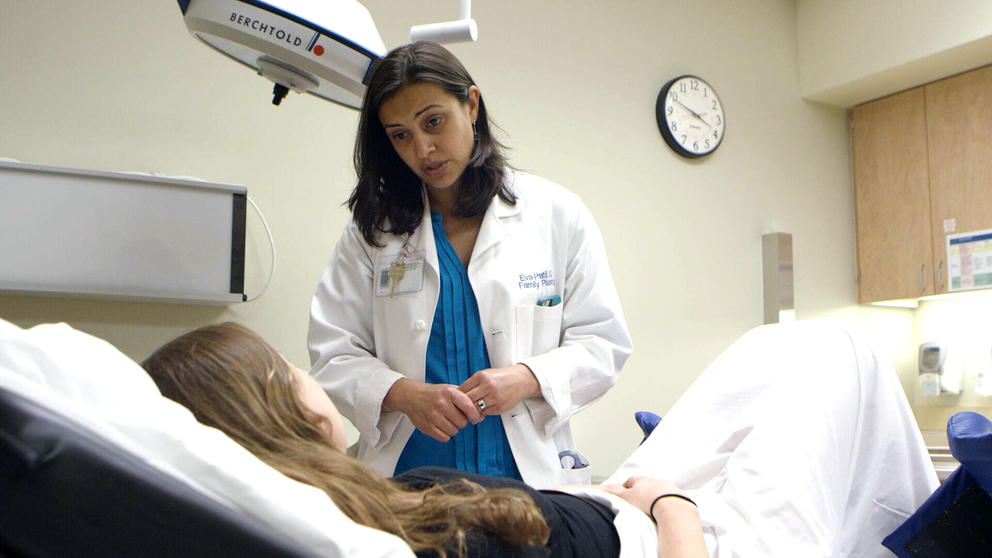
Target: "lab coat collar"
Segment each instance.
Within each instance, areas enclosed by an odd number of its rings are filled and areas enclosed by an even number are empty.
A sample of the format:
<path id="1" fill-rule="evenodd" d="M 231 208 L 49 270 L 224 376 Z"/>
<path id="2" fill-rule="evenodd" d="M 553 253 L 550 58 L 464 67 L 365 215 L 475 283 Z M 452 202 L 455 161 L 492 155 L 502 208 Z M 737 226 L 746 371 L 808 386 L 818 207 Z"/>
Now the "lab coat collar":
<path id="1" fill-rule="evenodd" d="M 474 262 L 490 248 L 497 244 L 508 235 L 504 221 L 521 213 L 526 202 L 516 191 L 515 187 L 516 172 L 508 169 L 505 179 L 511 192 L 517 194 L 516 203 L 512 205 L 505 202 L 498 195 L 494 196 L 486 212 L 471 256 L 470 265 Z M 424 210 L 422 224 L 413 235 L 422 237 L 420 239 L 414 238 L 414 245 L 425 251 L 427 264 L 437 273 L 439 269 L 438 259 L 433 231 L 431 224 L 430 205 L 426 186 L 422 187 Z"/>
<path id="2" fill-rule="evenodd" d="M 507 168 L 505 180 L 508 190 L 517 197 L 515 205 L 506 204 L 498 195 L 494 196 L 490 206 L 490 210 L 497 218 L 502 218 L 514 216 L 520 213 L 526 204 L 526 200 L 521 197 L 516 187 L 517 172 Z"/>
<path id="3" fill-rule="evenodd" d="M 505 220 L 520 214 L 525 201 L 518 195 L 515 205 L 511 205 L 502 200 L 497 194 L 491 201 L 488 209 L 485 214 L 473 251 L 469 267 L 490 248 L 497 244 L 508 235 Z M 516 175 L 512 170 L 508 170 L 506 178 L 510 191 L 514 191 L 514 184 Z"/>
<path id="4" fill-rule="evenodd" d="M 414 236 L 420 236 L 422 240 L 415 240 L 414 244 L 420 250 L 424 250 L 427 264 L 433 270 L 435 275 L 439 277 L 439 267 L 438 256 L 432 227 L 430 203 L 427 192 L 426 185 L 422 185 L 422 196 L 424 209 L 421 224 L 414 233 Z"/>

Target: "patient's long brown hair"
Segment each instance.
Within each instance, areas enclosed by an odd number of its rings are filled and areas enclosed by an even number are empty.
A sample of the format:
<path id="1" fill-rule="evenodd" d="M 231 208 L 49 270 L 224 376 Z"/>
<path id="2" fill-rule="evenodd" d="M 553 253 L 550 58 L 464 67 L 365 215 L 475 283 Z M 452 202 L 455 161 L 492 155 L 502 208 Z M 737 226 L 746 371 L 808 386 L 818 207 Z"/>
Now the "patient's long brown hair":
<path id="1" fill-rule="evenodd" d="M 511 544 L 544 545 L 550 532 L 534 502 L 522 491 L 507 489 L 488 490 L 465 480 L 421 490 L 408 489 L 383 477 L 368 466 L 332 447 L 326 433 L 314 424 L 314 418 L 299 400 L 292 373 L 283 357 L 254 332 L 233 322 L 196 329 L 162 346 L 142 363 L 163 394 L 189 408 L 201 423 L 218 428 L 262 460 L 289 477 L 322 489 L 344 513 L 357 523 L 401 536 L 414 550 L 433 549 L 445 557 L 444 543 L 463 552 L 466 529 L 484 529 Z"/>

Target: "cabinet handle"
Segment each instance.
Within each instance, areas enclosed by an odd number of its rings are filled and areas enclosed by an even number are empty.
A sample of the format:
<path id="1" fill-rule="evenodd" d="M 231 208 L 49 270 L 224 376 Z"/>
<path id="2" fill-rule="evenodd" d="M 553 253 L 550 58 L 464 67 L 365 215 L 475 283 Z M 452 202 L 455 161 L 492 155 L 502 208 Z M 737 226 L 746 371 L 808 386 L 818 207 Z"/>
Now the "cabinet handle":
<path id="1" fill-rule="evenodd" d="M 921 293 L 926 291 L 926 287 L 924 281 L 924 270 L 925 264 L 920 264 L 919 269 L 919 275 L 918 279 Z"/>
<path id="2" fill-rule="evenodd" d="M 942 269 L 944 262 L 943 260 L 939 260 L 938 263 L 937 278 L 938 290 L 941 291 L 944 289 L 944 285 L 942 281 Z"/>

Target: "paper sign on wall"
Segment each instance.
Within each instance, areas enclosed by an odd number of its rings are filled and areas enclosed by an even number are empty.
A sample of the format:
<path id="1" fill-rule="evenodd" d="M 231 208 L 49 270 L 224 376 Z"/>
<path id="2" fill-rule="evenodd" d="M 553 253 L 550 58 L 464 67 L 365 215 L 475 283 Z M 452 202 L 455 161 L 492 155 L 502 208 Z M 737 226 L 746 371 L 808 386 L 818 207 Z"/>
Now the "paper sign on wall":
<path id="1" fill-rule="evenodd" d="M 948 291 L 957 291 L 992 287 L 992 229 L 957 234 L 950 234 L 946 236 L 948 283 Z"/>

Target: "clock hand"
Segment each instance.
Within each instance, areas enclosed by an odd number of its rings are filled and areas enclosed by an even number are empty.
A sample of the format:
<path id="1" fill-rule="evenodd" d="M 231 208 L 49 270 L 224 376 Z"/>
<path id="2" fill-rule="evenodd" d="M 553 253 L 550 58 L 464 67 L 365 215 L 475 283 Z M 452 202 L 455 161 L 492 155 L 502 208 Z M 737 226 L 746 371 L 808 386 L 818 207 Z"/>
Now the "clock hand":
<path id="1" fill-rule="evenodd" d="M 673 99 L 675 103 L 676 103 L 682 107 L 691 114 L 697 119 L 708 126 L 708 127 L 712 129 L 712 126 L 707 123 L 700 115 L 676 99 Z"/>

